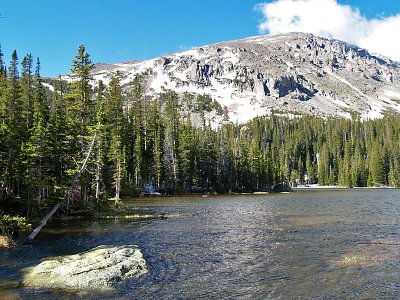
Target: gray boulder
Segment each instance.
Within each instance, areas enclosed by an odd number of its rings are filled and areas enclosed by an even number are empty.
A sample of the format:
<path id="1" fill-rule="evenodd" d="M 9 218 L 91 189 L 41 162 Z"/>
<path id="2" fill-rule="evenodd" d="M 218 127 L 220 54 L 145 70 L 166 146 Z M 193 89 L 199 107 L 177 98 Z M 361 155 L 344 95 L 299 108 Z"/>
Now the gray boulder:
<path id="1" fill-rule="evenodd" d="M 81 289 L 99 289 L 110 288 L 115 284 L 127 278 L 137 275 L 143 274 L 147 272 L 146 263 L 141 252 L 137 247 L 130 245 L 124 246 L 99 246 L 89 251 L 74 255 L 56 257 L 44 261 L 34 267 L 27 269 L 24 278 L 24 285 L 34 287 L 58 288 Z"/>

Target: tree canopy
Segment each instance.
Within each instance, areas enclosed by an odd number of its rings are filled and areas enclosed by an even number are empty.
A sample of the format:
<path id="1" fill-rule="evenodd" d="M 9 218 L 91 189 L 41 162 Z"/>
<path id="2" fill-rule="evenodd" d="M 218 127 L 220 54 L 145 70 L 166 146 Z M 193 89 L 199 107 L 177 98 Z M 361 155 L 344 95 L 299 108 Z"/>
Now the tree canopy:
<path id="1" fill-rule="evenodd" d="M 383 119 L 371 120 L 324 118 L 305 116 L 286 117 L 275 113 L 254 119 L 244 124 L 231 124 L 225 110 L 207 95 L 178 95 L 171 91 L 153 96 L 146 96 L 142 77 L 138 75 L 128 84 L 122 84 L 120 74 L 113 74 L 106 85 L 91 79 L 92 61 L 82 44 L 72 62 L 71 82 L 41 77 L 41 65 L 38 58 L 34 69 L 32 55 L 27 53 L 20 66 L 16 50 L 7 69 L 0 49 L 0 202 L 16 201 L 14 206 L 27 214 L 62 197 L 74 173 L 78 170 L 87 154 L 91 138 L 96 132 L 97 138 L 86 168 L 68 201 L 98 203 L 113 197 L 116 204 L 123 195 L 135 195 L 146 189 L 167 193 L 215 192 L 219 193 L 269 191 L 284 186 L 303 184 L 337 185 L 350 187 L 363 186 L 400 186 L 400 119 L 398 114 L 388 113 Z M 204 116 L 214 109 L 225 116 L 223 123 L 213 126 Z"/>

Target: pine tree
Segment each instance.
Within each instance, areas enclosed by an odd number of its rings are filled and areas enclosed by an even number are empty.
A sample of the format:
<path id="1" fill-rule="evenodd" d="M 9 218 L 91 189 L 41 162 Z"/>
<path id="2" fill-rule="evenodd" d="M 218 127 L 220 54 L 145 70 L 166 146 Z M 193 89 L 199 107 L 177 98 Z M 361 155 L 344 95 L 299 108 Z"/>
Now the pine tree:
<path id="1" fill-rule="evenodd" d="M 26 147 L 26 176 L 26 181 L 28 184 L 29 194 L 32 194 L 38 204 L 42 204 L 46 199 L 49 194 L 49 180 L 48 176 L 49 164 L 48 155 L 49 157 L 48 146 L 49 141 L 48 130 L 48 113 L 46 105 L 46 99 L 40 73 L 40 61 L 38 58 L 35 73 L 34 87 L 33 98 L 34 102 L 30 104 L 32 112 L 32 124 L 29 129 L 29 138 Z"/>
<path id="2" fill-rule="evenodd" d="M 98 205 L 101 199 L 102 185 L 104 194 L 106 189 L 104 185 L 104 177 L 106 174 L 104 170 L 106 163 L 106 155 L 108 151 L 107 146 L 108 145 L 107 140 L 108 128 L 106 112 L 105 95 L 104 97 L 105 88 L 103 82 L 100 80 L 98 84 L 96 102 L 96 123 L 98 134 L 97 140 L 95 146 L 95 198 Z"/>
<path id="3" fill-rule="evenodd" d="M 131 84 L 132 90 L 129 98 L 128 111 L 128 115 L 129 129 L 126 133 L 127 138 L 130 142 L 126 149 L 128 161 L 128 171 L 129 175 L 132 179 L 136 188 L 141 188 L 143 176 L 145 176 L 144 161 L 145 163 L 144 154 L 146 141 L 145 140 L 145 101 L 144 92 L 142 88 L 142 76 L 135 76 Z"/>
<path id="4" fill-rule="evenodd" d="M 260 151 L 259 142 L 256 138 L 254 138 L 250 146 L 249 153 L 249 157 L 250 171 L 252 178 L 252 182 L 251 184 L 252 190 L 258 191 L 261 190 L 261 183 L 262 167 L 263 163 Z"/>
<path id="5" fill-rule="evenodd" d="M 34 124 L 30 131 L 31 134 L 26 146 L 27 157 L 26 182 L 29 183 L 29 195 L 32 194 L 38 204 L 42 204 L 46 199 L 49 194 L 47 171 L 48 169 L 47 151 L 48 133 L 45 121 L 43 117 L 40 117 L 34 120 Z"/>
<path id="6" fill-rule="evenodd" d="M 318 181 L 319 185 L 325 185 L 329 184 L 329 173 L 330 167 L 329 152 L 326 144 L 323 144 L 322 150 L 321 151 L 318 156 Z"/>
<path id="7" fill-rule="evenodd" d="M 65 100 L 65 92 L 61 78 L 60 76 L 55 82 L 55 90 L 52 96 L 49 114 L 48 128 L 49 136 L 48 150 L 49 154 L 48 158 L 49 164 L 50 174 L 52 185 L 58 189 L 61 187 L 65 187 L 69 183 L 66 177 L 66 173 L 68 169 L 69 153 L 70 148 L 69 144 L 71 137 L 68 138 L 67 109 L 67 104 Z"/>
<path id="8" fill-rule="evenodd" d="M 178 176 L 179 172 L 178 165 L 178 160 L 180 125 L 180 119 L 179 110 L 177 102 L 177 95 L 174 93 L 169 93 L 164 96 L 166 97 L 165 102 L 166 100 L 164 111 L 166 122 L 165 136 L 164 153 L 164 160 L 166 163 L 166 175 L 169 183 L 166 189 L 171 191 L 175 190 L 175 188 L 178 182 Z"/>
<path id="9" fill-rule="evenodd" d="M 147 119 L 148 126 L 148 130 L 147 135 L 149 139 L 149 144 L 147 149 L 149 162 L 148 161 L 149 171 L 149 180 L 155 183 L 157 188 L 160 189 L 162 183 L 165 179 L 165 175 L 163 157 L 164 152 L 165 134 L 165 126 L 164 126 L 161 114 L 161 109 L 159 101 L 156 98 L 151 104 L 149 108 L 149 116 Z"/>
<path id="10" fill-rule="evenodd" d="M 69 92 L 66 98 L 67 102 L 67 131 L 69 163 L 67 174 L 72 175 L 76 173 L 83 161 L 87 151 L 95 128 L 95 124 L 94 104 L 92 98 L 92 91 L 90 83 L 91 77 L 90 73 L 94 66 L 91 61 L 88 53 L 87 53 L 84 45 L 80 45 L 76 56 L 72 63 L 71 76 L 73 81 L 70 83 Z M 78 184 L 79 194 L 75 196 L 79 199 L 88 200 L 91 187 L 91 175 L 88 171 L 80 176 Z"/>
<path id="11" fill-rule="evenodd" d="M 6 74 L 5 66 L 3 56 L 4 58 L 4 55 L 1 49 L 1 45 L 0 48 L 0 74 Z"/>
<path id="12" fill-rule="evenodd" d="M 182 130 L 179 136 L 178 159 L 179 170 L 180 172 L 179 177 L 182 183 L 182 187 L 185 192 L 190 192 L 193 182 L 194 172 L 193 174 L 195 156 L 194 141 L 194 134 L 192 125 L 190 115 L 188 115 L 186 123 L 182 128 Z"/>
<path id="13" fill-rule="evenodd" d="M 0 147 L 0 201 L 6 196 L 7 182 L 8 178 L 7 173 L 8 155 L 10 146 L 10 142 L 9 137 L 10 137 L 9 130 L 9 124 L 6 119 L 7 115 L 7 107 L 8 103 L 7 94 L 7 75 L 3 59 L 3 54 L 0 47 L 0 142 L 1 140 Z"/>
<path id="14" fill-rule="evenodd" d="M 41 75 L 41 65 L 40 60 L 41 59 L 37 58 L 36 67 L 35 69 L 33 93 L 33 99 L 34 101 L 32 106 L 33 116 L 33 120 L 43 118 L 45 122 L 47 122 L 49 118 L 48 100 L 47 99 Z"/>
<path id="15" fill-rule="evenodd" d="M 352 174 L 351 170 L 353 169 L 351 168 L 356 166 L 354 164 L 352 167 L 351 162 L 351 158 L 350 147 L 349 143 L 346 143 L 345 148 L 345 150 L 342 164 L 343 164 L 342 168 L 344 177 L 343 182 L 341 182 L 341 185 L 351 187 L 353 187 L 352 180 Z"/>
<path id="16" fill-rule="evenodd" d="M 8 101 L 7 100 L 7 74 L 3 59 L 3 54 L 1 48 L 0 49 L 0 123 L 4 125 L 6 120 L 6 110 Z"/>
<path id="17" fill-rule="evenodd" d="M 22 102 L 24 103 L 24 108 L 22 112 L 25 120 L 25 126 L 26 132 L 32 127 L 33 123 L 33 110 L 34 112 L 33 105 L 34 99 L 33 76 L 33 70 L 32 72 L 33 64 L 33 58 L 31 54 L 27 54 L 23 59 L 22 64 L 22 72 L 20 81 Z"/>
<path id="18" fill-rule="evenodd" d="M 380 143 L 376 142 L 373 146 L 370 158 L 369 168 L 370 172 L 368 180 L 368 186 L 379 186 L 387 184 L 387 174 L 386 167 L 387 169 L 386 151 L 382 147 Z"/>
<path id="19" fill-rule="evenodd" d="M 274 171 L 276 169 L 273 164 L 273 160 L 271 152 L 269 145 L 265 147 L 263 162 L 263 171 L 265 178 L 265 188 L 270 189 L 278 183 L 274 180 L 277 176 Z"/>
<path id="20" fill-rule="evenodd" d="M 218 158 L 219 159 L 218 163 L 220 171 L 219 182 L 220 180 L 219 188 L 219 192 L 224 191 L 231 192 L 233 188 L 233 182 L 235 181 L 233 177 L 234 175 L 232 164 L 233 158 L 232 148 L 228 133 L 229 131 L 228 126 L 223 125 L 219 132 L 219 148 L 220 146 L 219 152 L 220 154 Z"/>
<path id="21" fill-rule="evenodd" d="M 106 114 L 108 119 L 107 130 L 109 131 L 110 141 L 109 158 L 112 164 L 111 167 L 113 171 L 113 175 L 114 183 L 113 181 L 115 195 L 114 199 L 115 201 L 115 205 L 117 208 L 121 196 L 122 182 L 124 179 L 125 170 L 123 149 L 124 147 L 122 137 L 123 139 L 123 100 L 122 89 L 120 83 L 119 74 L 115 74 L 111 79 L 107 90 L 105 99 L 106 103 Z"/>
<path id="22" fill-rule="evenodd" d="M 10 195 L 20 196 L 21 181 L 21 177 L 23 173 L 21 164 L 22 160 L 22 149 L 26 136 L 24 128 L 24 121 L 22 113 L 23 111 L 23 105 L 21 97 L 21 89 L 19 81 L 18 60 L 18 56 L 15 49 L 12 54 L 12 58 L 8 72 L 7 99 L 8 101 L 6 109 L 6 121 L 8 125 L 9 134 L 8 157 L 6 164 L 5 176 L 7 177 L 6 181 L 8 182 L 8 190 Z"/>

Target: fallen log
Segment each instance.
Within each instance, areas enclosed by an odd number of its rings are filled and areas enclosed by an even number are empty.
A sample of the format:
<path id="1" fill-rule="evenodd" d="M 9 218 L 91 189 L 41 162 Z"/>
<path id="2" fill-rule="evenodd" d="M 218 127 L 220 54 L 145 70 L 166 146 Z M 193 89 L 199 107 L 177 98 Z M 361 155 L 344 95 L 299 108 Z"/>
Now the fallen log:
<path id="1" fill-rule="evenodd" d="M 47 222 L 51 217 L 59 208 L 61 206 L 62 202 L 58 203 L 57 203 L 49 213 L 43 218 L 38 227 L 35 228 L 31 233 L 25 240 L 24 243 L 27 244 L 32 242 L 32 241 L 40 231 L 46 224 Z"/>

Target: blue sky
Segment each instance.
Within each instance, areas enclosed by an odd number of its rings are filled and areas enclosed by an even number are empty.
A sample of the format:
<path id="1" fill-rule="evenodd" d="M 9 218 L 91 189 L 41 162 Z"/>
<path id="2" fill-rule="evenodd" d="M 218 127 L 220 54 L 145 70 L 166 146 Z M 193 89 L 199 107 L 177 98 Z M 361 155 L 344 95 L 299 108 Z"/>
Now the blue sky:
<path id="1" fill-rule="evenodd" d="M 74 0 L 65 1 L 59 0 L 21 0 L 17 1 L 7 0 L 0 0 L 0 13 L 4 18 L 0 18 L 0 44 L 8 65 L 11 52 L 16 49 L 21 61 L 25 54 L 30 53 L 35 57 L 39 56 L 42 62 L 43 75 L 50 76 L 68 73 L 79 44 L 84 43 L 94 62 L 114 62 L 138 59 L 147 59 L 174 52 L 226 40 L 237 39 L 269 32 L 268 25 L 262 30 L 260 26 L 266 18 L 270 17 L 269 13 L 262 10 L 262 6 L 254 7 L 260 3 L 271 4 L 297 0 L 256 1 L 248 0 L 205 0 L 201 1 L 179 0 L 162 1 Z M 362 16 L 369 20 L 375 18 L 381 19 L 400 13 L 400 0 L 382 1 L 343 0 L 338 2 L 339 6 L 346 4 L 359 8 Z M 307 2 L 312 0 L 299 0 Z"/>

